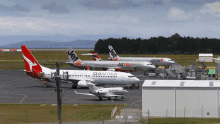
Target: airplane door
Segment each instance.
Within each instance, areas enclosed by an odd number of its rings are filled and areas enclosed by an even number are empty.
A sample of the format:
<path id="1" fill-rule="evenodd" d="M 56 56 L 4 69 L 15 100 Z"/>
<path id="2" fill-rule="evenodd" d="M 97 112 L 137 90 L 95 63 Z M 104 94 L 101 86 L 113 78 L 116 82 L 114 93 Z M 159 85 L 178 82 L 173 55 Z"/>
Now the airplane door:
<path id="1" fill-rule="evenodd" d="M 125 79 L 125 76 L 123 74 L 121 77 L 121 81 L 123 82 L 127 81 Z"/>

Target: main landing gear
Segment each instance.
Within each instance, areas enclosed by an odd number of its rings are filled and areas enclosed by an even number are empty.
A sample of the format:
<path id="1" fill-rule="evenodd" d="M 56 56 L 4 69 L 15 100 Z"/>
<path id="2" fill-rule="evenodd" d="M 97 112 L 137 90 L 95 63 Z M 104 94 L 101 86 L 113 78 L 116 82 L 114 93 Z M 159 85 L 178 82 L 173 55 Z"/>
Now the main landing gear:
<path id="1" fill-rule="evenodd" d="M 76 85 L 72 85 L 72 89 L 76 89 L 78 87 Z"/>
<path id="2" fill-rule="evenodd" d="M 101 100 L 102 100 L 102 97 L 98 98 Z"/>
<path id="3" fill-rule="evenodd" d="M 124 96 L 122 96 L 121 99 L 124 99 Z"/>

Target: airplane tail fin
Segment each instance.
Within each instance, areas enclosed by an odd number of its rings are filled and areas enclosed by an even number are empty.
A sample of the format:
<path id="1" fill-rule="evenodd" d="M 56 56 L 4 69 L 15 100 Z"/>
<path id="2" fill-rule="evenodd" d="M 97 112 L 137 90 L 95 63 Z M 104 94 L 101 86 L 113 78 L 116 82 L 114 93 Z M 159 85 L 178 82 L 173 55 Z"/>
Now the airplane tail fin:
<path id="1" fill-rule="evenodd" d="M 86 64 L 86 70 L 90 70 L 88 66 Z"/>
<path id="2" fill-rule="evenodd" d="M 92 56 L 95 61 L 101 61 L 103 60 L 99 57 L 98 53 L 94 52 L 92 52 L 93 55 Z"/>
<path id="3" fill-rule="evenodd" d="M 94 52 L 86 54 L 80 54 L 83 55 L 91 55 L 95 61 L 101 61 L 103 60 L 99 57 L 98 53 Z"/>
<path id="4" fill-rule="evenodd" d="M 25 45 L 21 45 L 22 53 L 23 56 L 26 69 L 26 72 L 33 72 L 31 71 L 38 72 L 42 72 L 42 66 L 41 66 L 30 52 L 26 46 Z"/>
<path id="5" fill-rule="evenodd" d="M 91 92 L 92 93 L 96 93 L 96 90 L 100 89 L 94 85 L 96 84 L 94 84 L 90 81 L 86 81 L 87 85 L 89 88 Z"/>
<path id="6" fill-rule="evenodd" d="M 109 52 L 110 58 L 115 61 L 117 61 L 119 57 L 118 55 L 111 45 L 108 46 L 108 47 L 110 51 Z"/>
<path id="7" fill-rule="evenodd" d="M 73 62 L 74 64 L 79 61 L 81 61 L 78 57 L 77 55 L 71 47 L 67 47 L 68 54 L 69 62 Z"/>

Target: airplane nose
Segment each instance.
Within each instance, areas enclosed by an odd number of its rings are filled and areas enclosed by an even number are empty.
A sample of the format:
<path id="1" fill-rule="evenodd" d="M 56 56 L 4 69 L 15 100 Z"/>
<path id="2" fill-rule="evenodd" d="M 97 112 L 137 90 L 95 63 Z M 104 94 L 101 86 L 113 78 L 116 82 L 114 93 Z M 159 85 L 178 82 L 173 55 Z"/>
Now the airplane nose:
<path id="1" fill-rule="evenodd" d="M 127 90 L 124 90 L 124 92 L 129 93 Z"/>
<path id="2" fill-rule="evenodd" d="M 156 66 L 154 65 L 152 65 L 152 69 L 156 69 Z"/>
<path id="3" fill-rule="evenodd" d="M 136 76 L 134 80 L 136 81 L 140 81 L 140 78 L 139 80 Z"/>

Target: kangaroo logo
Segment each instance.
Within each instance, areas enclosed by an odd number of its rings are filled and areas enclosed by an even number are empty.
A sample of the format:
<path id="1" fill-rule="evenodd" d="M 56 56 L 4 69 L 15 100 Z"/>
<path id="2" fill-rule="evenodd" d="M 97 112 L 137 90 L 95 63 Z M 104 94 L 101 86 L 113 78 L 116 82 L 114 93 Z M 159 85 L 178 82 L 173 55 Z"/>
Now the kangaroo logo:
<path id="1" fill-rule="evenodd" d="M 25 56 L 22 54 L 24 58 L 27 62 L 29 65 L 31 71 L 32 69 L 33 66 L 37 66 L 37 64 L 35 62 L 33 63 Z"/>
<path id="2" fill-rule="evenodd" d="M 71 56 L 72 61 L 75 62 L 78 58 L 74 51 L 69 52 L 68 50 L 68 55 Z"/>

